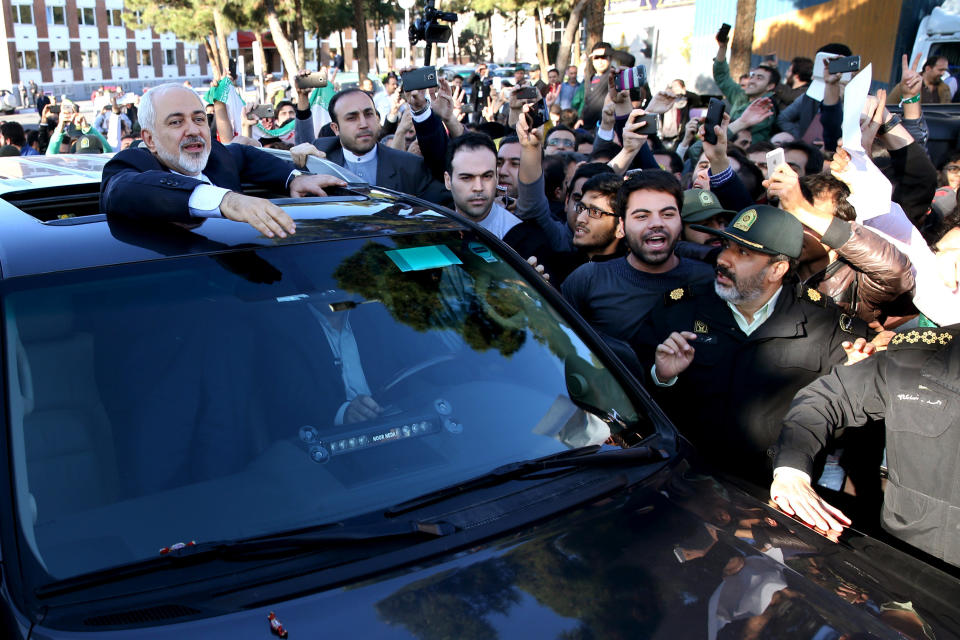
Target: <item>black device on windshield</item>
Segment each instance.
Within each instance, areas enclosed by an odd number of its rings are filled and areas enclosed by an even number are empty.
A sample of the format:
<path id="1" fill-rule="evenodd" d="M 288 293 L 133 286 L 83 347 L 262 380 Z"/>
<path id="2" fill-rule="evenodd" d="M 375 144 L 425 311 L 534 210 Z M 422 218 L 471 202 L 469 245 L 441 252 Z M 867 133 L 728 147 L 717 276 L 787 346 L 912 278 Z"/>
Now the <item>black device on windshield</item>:
<path id="1" fill-rule="evenodd" d="M 412 23 L 408 30 L 409 43 L 412 47 L 422 40 L 427 43 L 424 56 L 424 65 L 429 66 L 433 43 L 443 43 L 448 42 L 452 34 L 452 26 L 440 23 L 444 22 L 455 23 L 458 19 L 458 13 L 440 11 L 436 9 L 434 0 L 425 0 L 423 14 Z"/>

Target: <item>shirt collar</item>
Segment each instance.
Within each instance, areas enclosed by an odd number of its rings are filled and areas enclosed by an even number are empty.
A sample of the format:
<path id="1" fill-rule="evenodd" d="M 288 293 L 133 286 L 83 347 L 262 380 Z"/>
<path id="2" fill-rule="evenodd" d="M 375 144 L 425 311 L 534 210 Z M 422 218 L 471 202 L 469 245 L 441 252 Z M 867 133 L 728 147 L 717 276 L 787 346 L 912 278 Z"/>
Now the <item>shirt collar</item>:
<path id="1" fill-rule="evenodd" d="M 749 323 L 744 316 L 735 305 L 728 301 L 726 303 L 733 313 L 735 321 L 740 329 L 748 336 L 758 329 L 770 316 L 782 290 L 782 285 L 773 294 L 768 300 L 757 312 L 753 314 L 753 320 Z"/>
<path id="2" fill-rule="evenodd" d="M 377 144 L 368 152 L 361 156 L 357 155 L 345 148 L 342 149 L 344 155 L 345 161 L 357 164 L 368 162 L 375 160 L 377 156 Z"/>

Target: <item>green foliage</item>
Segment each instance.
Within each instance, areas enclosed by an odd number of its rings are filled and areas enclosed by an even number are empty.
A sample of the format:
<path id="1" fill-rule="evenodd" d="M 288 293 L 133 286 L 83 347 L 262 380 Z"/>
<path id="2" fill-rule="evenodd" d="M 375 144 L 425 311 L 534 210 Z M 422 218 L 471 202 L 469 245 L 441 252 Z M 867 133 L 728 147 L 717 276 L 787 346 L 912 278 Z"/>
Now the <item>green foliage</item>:
<path id="1" fill-rule="evenodd" d="M 209 2 L 205 3 L 198 0 L 179 0 L 158 4 L 150 0 L 127 0 L 124 4 L 123 19 L 126 25 L 133 29 L 151 27 L 159 33 L 172 32 L 180 39 L 189 42 L 196 42 L 201 40 L 214 30 L 212 7 Z M 137 23 L 136 12 L 140 12 L 141 24 Z"/>
<path id="2" fill-rule="evenodd" d="M 476 16 L 472 16 L 465 27 L 460 33 L 458 37 L 458 46 L 461 50 L 461 52 L 474 61 L 478 61 L 483 59 L 488 48 L 488 43 L 490 39 L 489 29 L 486 19 L 478 20 Z"/>

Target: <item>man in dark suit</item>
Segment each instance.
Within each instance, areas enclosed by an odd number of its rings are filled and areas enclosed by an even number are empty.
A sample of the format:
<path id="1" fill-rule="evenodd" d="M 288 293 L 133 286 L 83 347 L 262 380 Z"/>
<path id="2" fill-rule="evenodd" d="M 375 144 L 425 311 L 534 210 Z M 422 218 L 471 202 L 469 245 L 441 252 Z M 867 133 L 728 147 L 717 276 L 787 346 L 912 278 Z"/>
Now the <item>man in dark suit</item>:
<path id="1" fill-rule="evenodd" d="M 123 150 L 107 163 L 102 173 L 100 207 L 108 216 L 139 219 L 165 220 L 185 223 L 196 222 L 198 218 L 221 217 L 250 224 L 267 237 L 284 236 L 295 232 L 295 224 L 282 209 L 265 199 L 242 195 L 241 182 L 248 181 L 269 185 L 280 191 L 289 191 L 292 198 L 310 195 L 326 195 L 323 188 L 346 185 L 343 181 L 329 176 L 301 174 L 290 164 L 250 146 L 234 144 L 225 146 L 211 140 L 203 103 L 195 93 L 179 84 L 167 83 L 153 88 L 144 95 L 139 114 L 145 148 Z"/>
<path id="2" fill-rule="evenodd" d="M 306 145 L 308 141 L 330 161 L 348 169 L 370 184 L 421 197 L 441 204 L 447 198 L 442 185 L 434 179 L 420 156 L 377 143 L 381 132 L 380 120 L 372 98 L 365 92 L 356 87 L 339 91 L 330 101 L 328 111 L 331 118 L 330 127 L 337 136 L 314 138 L 312 119 L 309 111 L 297 111 L 297 140 L 299 144 L 290 151 L 295 155 L 306 153 L 316 154 Z"/>

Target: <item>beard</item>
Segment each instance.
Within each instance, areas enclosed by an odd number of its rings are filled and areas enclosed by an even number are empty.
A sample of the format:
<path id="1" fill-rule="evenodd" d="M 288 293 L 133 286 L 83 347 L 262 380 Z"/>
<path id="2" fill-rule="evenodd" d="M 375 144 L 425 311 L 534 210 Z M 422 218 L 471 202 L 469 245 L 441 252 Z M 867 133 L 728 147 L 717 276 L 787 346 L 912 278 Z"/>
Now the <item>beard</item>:
<path id="1" fill-rule="evenodd" d="M 210 154 L 210 145 L 201 137 L 195 136 L 184 139 L 181 143 L 177 154 L 168 151 L 157 144 L 156 153 L 162 163 L 177 172 L 189 175 L 196 175 L 202 172 L 206 165 Z M 184 151 L 184 147 L 189 144 L 198 143 L 205 144 L 202 152 L 197 153 Z"/>
<path id="2" fill-rule="evenodd" d="M 731 272 L 724 267 L 718 266 L 715 271 L 732 281 L 732 286 L 723 285 L 715 281 L 715 292 L 722 299 L 732 304 L 741 304 L 755 300 L 764 294 L 763 282 L 769 267 L 766 267 L 751 277 L 738 278 Z"/>
<path id="3" fill-rule="evenodd" d="M 646 231 L 640 238 L 628 234 L 625 238 L 630 251 L 640 262 L 648 265 L 657 266 L 666 262 L 673 254 L 680 235 L 673 235 L 665 228 Z M 650 238 L 660 236 L 665 238 L 664 246 L 657 248 L 648 247 L 645 242 Z"/>

